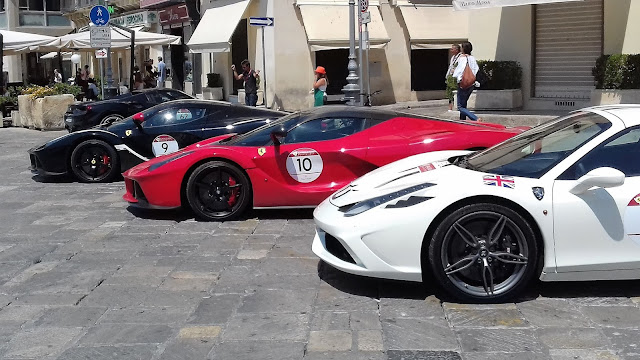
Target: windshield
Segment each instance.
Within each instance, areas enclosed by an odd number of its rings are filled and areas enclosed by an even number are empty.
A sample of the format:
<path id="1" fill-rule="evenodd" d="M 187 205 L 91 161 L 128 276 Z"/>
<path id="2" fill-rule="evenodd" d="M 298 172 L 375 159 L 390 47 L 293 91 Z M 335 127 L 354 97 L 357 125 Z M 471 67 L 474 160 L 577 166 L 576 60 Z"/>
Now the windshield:
<path id="1" fill-rule="evenodd" d="M 230 139 L 227 143 L 228 145 L 243 146 L 264 146 L 270 144 L 271 140 L 271 133 L 274 131 L 287 131 L 299 122 L 300 117 L 302 114 L 299 112 L 284 116 L 268 124 L 262 126 L 245 134 L 236 136 Z"/>
<path id="2" fill-rule="evenodd" d="M 611 123 L 605 118 L 597 114 L 578 112 L 537 127 L 525 132 L 482 152 L 475 153 L 463 161 L 456 162 L 456 165 L 487 173 L 533 178 L 539 178 L 554 166 L 587 142 L 611 127 Z"/>

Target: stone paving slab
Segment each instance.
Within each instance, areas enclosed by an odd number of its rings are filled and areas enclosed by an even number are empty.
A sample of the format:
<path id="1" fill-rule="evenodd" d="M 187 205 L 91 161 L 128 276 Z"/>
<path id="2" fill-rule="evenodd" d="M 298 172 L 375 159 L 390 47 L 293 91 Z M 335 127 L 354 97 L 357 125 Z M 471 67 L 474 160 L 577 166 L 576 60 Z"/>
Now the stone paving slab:
<path id="1" fill-rule="evenodd" d="M 0 359 L 39 359 L 152 359 L 312 359 L 368 360 L 479 359 L 640 359 L 640 281 L 545 284 L 534 281 L 523 297 L 511 303 L 482 305 L 453 303 L 431 284 L 378 280 L 345 274 L 319 261 L 310 249 L 314 233 L 312 210 L 255 210 L 239 221 L 216 223 L 197 221 L 189 211 L 146 211 L 130 208 L 120 200 L 124 187 L 122 180 L 107 184 L 81 184 L 69 179 L 33 177 L 27 169 L 30 164 L 25 150 L 65 132 L 35 132 L 24 129 L 4 128 L 0 130 L 0 284 Z"/>

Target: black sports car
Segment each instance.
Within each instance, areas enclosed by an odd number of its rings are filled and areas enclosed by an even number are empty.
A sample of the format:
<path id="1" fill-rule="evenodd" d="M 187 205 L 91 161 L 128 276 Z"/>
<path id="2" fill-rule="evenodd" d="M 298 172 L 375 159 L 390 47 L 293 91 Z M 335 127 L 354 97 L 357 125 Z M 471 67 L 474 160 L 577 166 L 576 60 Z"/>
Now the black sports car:
<path id="1" fill-rule="evenodd" d="M 65 128 L 70 132 L 86 129 L 99 125 L 104 126 L 108 126 L 115 122 L 159 104 L 174 100 L 193 99 L 193 97 L 180 91 L 171 89 L 147 89 L 121 95 L 104 101 L 86 102 L 70 105 L 64 116 Z"/>
<path id="2" fill-rule="evenodd" d="M 252 130 L 286 114 L 279 111 L 230 104 L 225 102 L 194 100 L 172 101 L 156 106 L 114 124 L 106 128 L 96 128 L 70 133 L 29 150 L 32 172 L 42 175 L 53 175 L 72 174 L 79 180 L 85 182 L 103 182 L 110 181 L 118 174 L 153 157 L 168 154 L 186 146 L 211 137 L 232 133 L 242 133 Z"/>

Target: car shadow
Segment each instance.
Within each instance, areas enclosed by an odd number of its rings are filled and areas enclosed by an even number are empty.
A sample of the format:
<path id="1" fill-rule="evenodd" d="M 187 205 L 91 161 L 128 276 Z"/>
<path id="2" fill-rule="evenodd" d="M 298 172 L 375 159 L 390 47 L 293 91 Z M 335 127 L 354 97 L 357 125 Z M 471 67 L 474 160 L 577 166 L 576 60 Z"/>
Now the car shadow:
<path id="1" fill-rule="evenodd" d="M 149 209 L 140 208 L 133 206 L 128 206 L 126 209 L 128 212 L 137 217 L 142 219 L 153 220 L 173 220 L 177 222 L 187 221 L 185 220 L 193 219 L 193 215 L 189 212 L 178 209 L 169 209 L 165 210 Z"/>
<path id="2" fill-rule="evenodd" d="M 37 174 L 32 176 L 32 180 L 39 183 L 80 183 L 75 177 L 67 174 L 63 175 L 39 175 Z M 112 183 L 122 182 L 124 179 L 120 176 L 116 176 L 113 180 L 106 182 L 102 182 L 107 184 Z"/>
<path id="3" fill-rule="evenodd" d="M 300 219 L 313 219 L 313 209 L 265 209 L 255 210 L 251 209 L 233 221 L 242 221 L 251 219 L 266 220 L 289 219 L 297 220 Z M 174 220 L 178 222 L 189 220 L 194 220 L 200 222 L 210 222 L 197 218 L 190 208 L 182 208 L 165 210 L 161 210 L 140 208 L 133 206 L 128 206 L 126 210 L 137 217 L 152 220 Z"/>
<path id="4" fill-rule="evenodd" d="M 433 295 L 442 302 L 455 303 L 464 303 L 443 292 L 437 283 L 432 279 L 426 279 L 424 283 L 415 282 L 379 279 L 345 273 L 320 260 L 318 264 L 318 276 L 325 282 L 336 289 L 349 294 L 359 296 L 365 296 L 379 299 L 386 298 L 423 300 Z M 503 303 L 520 303 L 534 300 L 540 298 L 558 299 L 597 298 L 605 299 L 610 298 L 631 298 L 640 296 L 640 280 L 621 280 L 574 282 L 542 282 L 536 279 L 526 288 L 520 296 Z"/>
<path id="5" fill-rule="evenodd" d="M 313 219 L 313 213 L 314 209 L 302 208 L 297 209 L 253 209 L 247 212 L 245 217 L 242 219 L 247 219 L 256 218 L 260 220 L 290 219 Z"/>

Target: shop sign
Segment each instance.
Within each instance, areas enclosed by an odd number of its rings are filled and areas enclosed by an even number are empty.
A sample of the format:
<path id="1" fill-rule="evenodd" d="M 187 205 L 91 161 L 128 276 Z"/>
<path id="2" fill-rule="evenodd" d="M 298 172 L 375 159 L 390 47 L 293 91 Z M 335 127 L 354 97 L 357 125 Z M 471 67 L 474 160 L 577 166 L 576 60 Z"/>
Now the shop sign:
<path id="1" fill-rule="evenodd" d="M 158 11 L 159 21 L 162 26 L 167 25 L 181 23 L 186 22 L 190 20 L 186 5 L 175 5 L 165 9 Z"/>
<path id="2" fill-rule="evenodd" d="M 157 12 L 153 11 L 143 11 L 118 17 L 111 20 L 111 22 L 121 26 L 127 27 L 142 26 L 150 26 L 149 25 L 157 22 L 158 16 Z"/>

